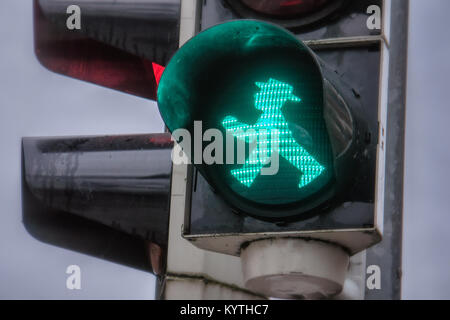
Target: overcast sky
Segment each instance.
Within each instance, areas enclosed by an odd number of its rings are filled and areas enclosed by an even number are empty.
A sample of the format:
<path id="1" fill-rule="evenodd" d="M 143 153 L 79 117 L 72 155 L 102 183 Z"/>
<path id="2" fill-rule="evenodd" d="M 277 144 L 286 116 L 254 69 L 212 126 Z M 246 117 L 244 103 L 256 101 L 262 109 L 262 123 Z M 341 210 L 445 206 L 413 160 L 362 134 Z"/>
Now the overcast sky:
<path id="1" fill-rule="evenodd" d="M 154 295 L 154 277 L 146 273 L 39 242 L 28 234 L 21 223 L 20 138 L 26 136 L 86 135 L 160 132 L 163 126 L 155 105 L 145 100 L 51 73 L 40 65 L 33 54 L 31 0 L 1 0 L 0 5 L 0 113 L 0 298 L 93 298 L 108 299 L 123 298 L 152 299 Z M 450 0 L 411 0 L 410 35 L 406 146 L 405 206 L 404 216 L 403 298 L 450 298 L 450 254 L 449 211 L 450 151 L 449 134 L 450 109 L 448 103 L 450 64 L 450 41 L 447 15 L 450 10 Z M 83 288 L 79 291 L 65 289 L 66 267 L 70 264 L 79 264 L 83 273 Z"/>
<path id="2" fill-rule="evenodd" d="M 405 180 L 403 268 L 404 273 L 403 290 L 405 298 L 450 298 L 450 190 L 449 186 L 450 178 L 450 108 L 448 95 L 450 91 L 449 77 L 450 73 L 450 39 L 448 23 L 448 12 L 450 12 L 450 0 L 412 0 L 410 16 L 407 111 L 406 124 L 406 165 Z"/>

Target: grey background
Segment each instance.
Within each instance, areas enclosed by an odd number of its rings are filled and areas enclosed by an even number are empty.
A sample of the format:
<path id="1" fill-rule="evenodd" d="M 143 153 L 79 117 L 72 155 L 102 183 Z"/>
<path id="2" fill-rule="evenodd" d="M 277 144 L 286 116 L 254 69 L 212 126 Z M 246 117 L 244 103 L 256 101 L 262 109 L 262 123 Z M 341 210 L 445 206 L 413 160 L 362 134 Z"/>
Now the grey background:
<path id="1" fill-rule="evenodd" d="M 163 125 L 155 104 L 142 99 L 51 73 L 40 65 L 33 54 L 31 0 L 1 0 L 0 5 L 0 232 L 0 299 L 46 299 L 51 298 L 74 299 L 153 299 L 155 278 L 149 274 L 91 257 L 41 243 L 31 237 L 21 223 L 20 139 L 24 136 L 85 135 L 161 132 Z M 450 117 L 447 94 L 450 88 L 447 76 L 450 72 L 450 42 L 447 16 L 450 9 L 449 0 L 411 0 L 408 84 L 405 189 L 403 276 L 403 298 L 412 299 L 450 298 L 450 238 L 449 227 L 450 219 L 448 207 L 450 172 L 450 134 L 447 130 Z M 80 265 L 82 272 L 82 290 L 67 290 L 65 269 L 70 264 Z"/>
<path id="2" fill-rule="evenodd" d="M 450 71 L 450 41 L 448 15 L 450 11 L 450 0 L 412 0 L 410 11 L 409 51 L 406 126 L 405 182 L 404 196 L 403 297 L 411 299 L 422 298 L 443 298 L 450 299 L 450 210 L 449 206 L 450 194 L 450 125 L 450 108 L 448 95 L 450 91 L 449 79 Z"/>

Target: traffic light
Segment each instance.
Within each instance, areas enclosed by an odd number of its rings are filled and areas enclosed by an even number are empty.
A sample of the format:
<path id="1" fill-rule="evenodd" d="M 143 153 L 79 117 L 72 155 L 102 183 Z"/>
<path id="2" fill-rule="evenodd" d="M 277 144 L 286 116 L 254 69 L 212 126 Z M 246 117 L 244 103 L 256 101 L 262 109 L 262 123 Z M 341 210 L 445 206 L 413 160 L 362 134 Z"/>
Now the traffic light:
<path id="1" fill-rule="evenodd" d="M 164 264 L 163 257 L 155 258 L 151 249 L 157 247 L 165 251 L 167 247 L 171 176 L 172 165 L 170 155 L 173 144 L 169 133 L 111 136 L 45 137 L 26 137 L 22 139 L 23 155 L 23 224 L 30 234 L 41 241 L 158 274 L 163 272 Z"/>
<path id="2" fill-rule="evenodd" d="M 386 117 L 387 78 L 389 59 L 385 30 L 367 28 L 368 8 L 375 5 L 385 12 L 389 6 L 382 1 L 329 1 L 309 10 L 304 7 L 293 14 L 269 14 L 263 10 L 274 8 L 265 1 L 253 6 L 249 1 L 203 1 L 201 12 L 201 32 L 175 53 L 162 76 L 157 95 L 160 111 L 167 126 L 178 143 L 173 153 L 175 163 L 187 161 L 192 164 L 188 169 L 182 236 L 198 248 L 240 257 L 246 288 L 265 295 L 288 298 L 314 298 L 334 295 L 342 289 L 350 257 L 381 241 L 384 198 L 384 164 Z M 284 5 L 295 2 L 277 2 Z"/>
<path id="3" fill-rule="evenodd" d="M 371 160 L 367 157 L 372 135 L 368 128 L 358 95 L 337 76 L 306 46 L 291 33 L 275 25 L 255 20 L 238 20 L 221 24 L 204 31 L 185 44 L 174 56 L 164 71 L 158 90 L 158 105 L 163 118 L 170 131 L 177 137 L 181 133 L 179 142 L 191 160 L 211 186 L 237 211 L 263 220 L 276 221 L 290 221 L 319 213 L 347 195 L 358 178 L 358 169 L 362 163 Z M 208 156 L 210 150 L 214 155 L 212 164 L 198 159 Z M 194 139 L 186 139 L 183 129 L 187 131 Z M 244 152 L 239 155 L 239 145 L 243 146 Z M 204 133 L 206 137 L 198 138 Z"/>
<path id="4" fill-rule="evenodd" d="M 245 281 L 250 289 L 268 296 L 293 297 L 313 297 L 318 291 L 327 296 L 337 293 L 342 287 L 349 256 L 361 251 L 381 240 L 384 197 L 384 149 L 387 107 L 388 35 L 380 29 L 366 27 L 367 7 L 377 6 L 385 10 L 389 2 L 380 0 L 264 1 L 242 0 L 200 1 L 162 1 L 146 0 L 138 3 L 131 1 L 113 1 L 108 4 L 73 2 L 80 5 L 84 17 L 81 30 L 68 31 L 65 26 L 67 1 L 35 0 L 35 43 L 38 60 L 53 71 L 154 100 L 158 83 L 158 106 L 167 127 L 177 142 L 171 152 L 174 164 L 190 162 L 187 183 L 178 169 L 170 178 L 171 166 L 164 166 L 161 197 L 154 201 L 153 179 L 149 190 L 137 190 L 132 180 L 125 190 L 115 188 L 113 178 L 111 197 L 126 204 L 138 202 L 132 215 L 118 207 L 108 210 L 102 194 L 83 193 L 87 184 L 81 184 L 81 192 L 53 194 L 53 184 L 41 186 L 33 176 L 31 163 L 36 160 L 59 164 L 45 152 L 33 154 L 34 144 L 63 146 L 75 144 L 77 148 L 68 152 L 80 153 L 77 142 L 97 138 L 83 137 L 62 139 L 24 140 L 25 176 L 32 192 L 42 200 L 57 199 L 49 205 L 113 227 L 139 238 L 156 243 L 166 250 L 172 239 L 172 253 L 187 249 L 180 245 L 179 224 L 168 225 L 170 221 L 183 221 L 182 236 L 201 249 L 242 257 Z M 321 257 L 313 267 L 327 265 L 332 273 L 292 275 L 304 271 L 295 259 L 300 250 L 312 259 Z M 272 262 L 280 264 L 276 272 L 288 265 L 295 266 L 284 283 L 278 275 L 260 273 L 262 266 L 273 266 Z M 294 260 L 275 258 L 260 264 L 254 250 L 267 253 L 274 250 Z M 136 154 L 147 153 L 148 138 L 140 139 L 127 169 L 137 163 Z M 205 270 L 186 270 L 178 265 L 162 269 L 168 276 Z M 160 162 L 169 161 L 168 150 L 173 148 L 165 136 L 164 159 L 153 161 L 150 170 Z M 323 282 L 326 289 L 311 286 L 309 291 L 295 286 L 299 281 L 303 285 L 310 280 L 315 284 Z M 176 51 L 177 46 L 199 29 L 204 30 Z M 141 210 L 149 209 L 153 203 L 161 208 L 151 208 L 153 223 Z M 100 138 L 105 144 L 124 140 L 119 137 Z M 168 195 L 168 179 L 172 180 L 172 195 Z M 148 152 L 154 160 L 161 150 Z M 49 191 L 52 197 L 41 196 L 40 191 Z M 261 268 L 253 269 L 250 261 L 255 261 Z M 182 188 L 187 184 L 185 204 Z M 118 149 L 127 149 L 127 139 Z M 56 181 L 61 177 L 51 176 L 47 181 Z M 89 164 L 89 152 L 82 157 Z M 186 216 L 180 220 L 180 206 Z M 333 259 L 340 263 L 331 269 Z M 270 248 L 266 241 L 277 245 Z M 67 196 L 74 200 L 65 203 Z"/>
<path id="5" fill-rule="evenodd" d="M 169 155 L 173 144 L 169 133 L 140 135 L 97 137 L 88 136 L 23 138 L 23 223 L 31 235 L 42 241 L 162 275 L 165 271 L 165 261 L 167 253 L 169 209 L 172 165 Z M 105 1 L 33 0 L 34 50 L 38 61 L 50 71 L 151 100 L 156 100 L 156 88 L 164 66 L 177 49 L 179 41 L 181 0 Z M 73 19 L 79 21 L 70 28 Z"/>

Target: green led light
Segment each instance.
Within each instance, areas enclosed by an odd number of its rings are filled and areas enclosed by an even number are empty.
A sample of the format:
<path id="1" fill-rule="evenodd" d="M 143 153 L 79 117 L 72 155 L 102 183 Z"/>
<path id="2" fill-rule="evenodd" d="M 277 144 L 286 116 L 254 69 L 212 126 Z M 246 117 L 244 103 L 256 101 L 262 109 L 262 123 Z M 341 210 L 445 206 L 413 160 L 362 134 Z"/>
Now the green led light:
<path id="1" fill-rule="evenodd" d="M 273 210 L 282 216 L 284 211 L 296 207 L 308 210 L 332 194 L 335 181 L 335 159 L 325 116 L 323 75 L 313 53 L 292 34 L 277 26 L 254 20 L 236 20 L 206 29 L 187 42 L 173 57 L 165 70 L 158 88 L 158 105 L 165 123 L 171 132 L 178 129 L 185 129 L 195 138 L 195 121 L 201 121 L 203 133 L 213 128 L 228 134 L 214 143 L 218 148 L 213 154 L 223 160 L 223 164 L 194 164 L 196 168 L 225 200 L 241 211 L 255 213 Z M 194 162 L 195 146 L 199 145 L 193 139 L 188 154 L 189 161 Z M 202 141 L 202 152 L 211 145 L 208 141 Z M 221 145 L 222 154 L 216 153 Z"/>
<path id="2" fill-rule="evenodd" d="M 232 170 L 231 173 L 241 184 L 250 187 L 257 176 L 261 173 L 261 169 L 270 162 L 273 152 L 277 152 L 291 164 L 301 171 L 298 187 L 303 188 L 320 176 L 325 169 L 309 152 L 296 141 L 288 127 L 288 123 L 285 118 L 281 109 L 287 101 L 301 102 L 301 99 L 293 95 L 293 86 L 274 79 L 269 79 L 267 83 L 258 82 L 254 83 L 261 89 L 255 96 L 255 107 L 263 112 L 261 116 L 254 125 L 250 125 L 239 122 L 235 117 L 227 116 L 222 122 L 223 127 L 238 139 L 244 140 L 249 143 L 255 145 L 242 168 Z"/>

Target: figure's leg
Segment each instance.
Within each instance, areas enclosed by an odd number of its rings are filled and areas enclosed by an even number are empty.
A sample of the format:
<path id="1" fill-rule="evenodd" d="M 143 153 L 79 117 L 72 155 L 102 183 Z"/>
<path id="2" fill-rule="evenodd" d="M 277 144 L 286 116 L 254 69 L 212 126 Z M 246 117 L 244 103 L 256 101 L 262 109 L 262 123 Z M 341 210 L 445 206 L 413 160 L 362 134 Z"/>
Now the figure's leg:
<path id="1" fill-rule="evenodd" d="M 242 168 L 232 170 L 231 173 L 239 182 L 248 187 L 250 187 L 255 179 L 260 173 L 263 166 L 263 164 L 258 158 L 258 152 L 256 147 L 252 152 Z"/>
<path id="2" fill-rule="evenodd" d="M 317 178 L 326 169 L 316 161 L 315 160 L 315 164 L 308 166 L 303 168 L 302 173 L 299 184 L 299 188 L 305 187 L 307 185 Z"/>
<path id="3" fill-rule="evenodd" d="M 289 146 L 281 149 L 281 155 L 302 172 L 299 184 L 299 188 L 304 187 L 310 183 L 319 176 L 320 176 L 325 169 L 306 149 L 301 146 L 291 137 L 290 137 L 287 144 Z"/>

